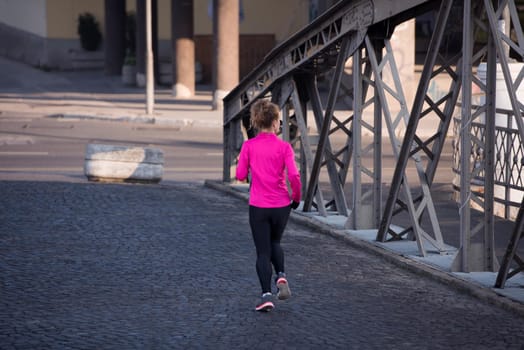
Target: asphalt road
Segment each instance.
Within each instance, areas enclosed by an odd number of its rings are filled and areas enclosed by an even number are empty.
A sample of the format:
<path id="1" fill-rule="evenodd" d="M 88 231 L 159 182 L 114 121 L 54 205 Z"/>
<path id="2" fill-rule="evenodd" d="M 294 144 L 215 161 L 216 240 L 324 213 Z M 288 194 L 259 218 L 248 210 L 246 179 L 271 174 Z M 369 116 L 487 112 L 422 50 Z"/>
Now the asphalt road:
<path id="1" fill-rule="evenodd" d="M 222 133 L 220 128 L 146 124 L 141 123 L 50 118 L 1 118 L 0 123 L 0 180 L 10 179 L 31 180 L 51 180 L 55 178 L 65 181 L 84 181 L 83 165 L 86 145 L 90 143 L 106 143 L 114 145 L 130 145 L 156 147 L 162 149 L 165 159 L 163 181 L 203 181 L 207 179 L 220 179 L 222 175 Z"/>
<path id="2" fill-rule="evenodd" d="M 82 175 L 85 146 L 91 142 L 102 143 L 158 147 L 163 150 L 165 158 L 165 169 L 164 181 L 174 181 L 222 179 L 222 130 L 218 127 L 213 127 L 186 125 L 161 125 L 131 122 L 123 122 L 62 118 L 42 118 L 2 115 L 0 122 L 0 179 L 33 176 L 37 178 L 52 174 L 74 178 Z M 452 158 L 449 145 L 443 153 L 434 183 L 450 183 Z M 383 149 L 383 182 L 389 184 L 396 163 L 391 151 L 391 146 L 385 138 Z M 408 169 L 408 174 L 415 175 L 414 169 Z M 327 182 L 327 175 L 320 179 Z M 26 174 L 29 169 L 33 174 Z"/>

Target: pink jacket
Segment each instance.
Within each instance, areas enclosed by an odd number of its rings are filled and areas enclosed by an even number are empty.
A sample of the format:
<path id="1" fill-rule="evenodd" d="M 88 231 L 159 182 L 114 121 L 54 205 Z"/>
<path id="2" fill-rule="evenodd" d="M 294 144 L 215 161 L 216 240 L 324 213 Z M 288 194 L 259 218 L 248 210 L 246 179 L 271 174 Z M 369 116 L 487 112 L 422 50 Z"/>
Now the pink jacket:
<path id="1" fill-rule="evenodd" d="M 248 140 L 243 143 L 238 162 L 236 172 L 236 178 L 243 182 L 251 171 L 251 180 L 249 204 L 253 206 L 265 208 L 274 208 L 287 206 L 291 203 L 291 199 L 300 203 L 301 195 L 301 185 L 300 176 L 297 169 L 294 158 L 294 152 L 290 144 L 282 140 L 272 133 L 261 133 L 254 138 Z M 286 168 L 292 195 L 290 196 L 286 182 Z"/>

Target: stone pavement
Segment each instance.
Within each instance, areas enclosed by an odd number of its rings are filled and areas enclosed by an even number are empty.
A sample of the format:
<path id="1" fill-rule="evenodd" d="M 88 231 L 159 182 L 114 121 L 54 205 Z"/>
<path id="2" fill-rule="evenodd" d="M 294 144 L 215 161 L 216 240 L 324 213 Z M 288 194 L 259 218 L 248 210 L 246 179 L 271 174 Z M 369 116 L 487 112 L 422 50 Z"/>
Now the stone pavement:
<path id="1" fill-rule="evenodd" d="M 380 257 L 294 222 L 289 223 L 283 243 L 286 254 L 286 265 L 293 294 L 290 300 L 278 303 L 271 313 L 257 313 L 253 309 L 260 291 L 254 265 L 255 253 L 249 230 L 246 202 L 196 183 L 179 183 L 152 185 L 1 181 L 0 186 L 0 220 L 2 227 L 0 238 L 0 348 L 5 349 L 406 349 L 522 349 L 524 342 L 523 317 L 440 283 L 398 267 Z"/>

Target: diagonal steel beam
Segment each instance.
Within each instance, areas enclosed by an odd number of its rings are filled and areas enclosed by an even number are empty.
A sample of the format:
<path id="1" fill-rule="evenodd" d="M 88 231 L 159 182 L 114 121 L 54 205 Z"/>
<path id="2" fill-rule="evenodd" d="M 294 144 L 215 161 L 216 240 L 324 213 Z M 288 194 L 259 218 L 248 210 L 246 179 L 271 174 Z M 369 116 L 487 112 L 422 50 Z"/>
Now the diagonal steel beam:
<path id="1" fill-rule="evenodd" d="M 408 160 L 412 147 L 425 98 L 428 89 L 429 83 L 436 60 L 453 1 L 451 0 L 443 0 L 441 4 L 436 23 L 435 30 L 430 41 L 429 47 L 421 77 L 415 96 L 414 103 L 411 111 L 409 120 L 397 163 L 396 165 L 390 190 L 385 206 L 384 213 L 380 225 L 376 240 L 385 241 L 390 227 L 395 204 L 398 198 Z"/>
<path id="2" fill-rule="evenodd" d="M 318 180 L 322 158 L 325 156 L 327 140 L 336 100 L 339 92 L 340 84 L 345 63 L 349 53 L 351 46 L 353 46 L 355 51 L 359 44 L 354 41 L 358 39 L 348 35 L 342 39 L 336 64 L 335 71 L 330 89 L 325 114 L 322 123 L 322 127 L 319 136 L 319 143 L 317 147 L 306 194 L 304 201 L 304 211 L 308 211 L 311 209 L 312 199 L 315 192 L 318 186 Z M 336 184 L 332 183 L 333 187 L 337 188 Z M 346 212 L 342 215 L 347 215 L 347 209 Z M 345 205 L 341 208 L 344 209 Z"/>
<path id="3" fill-rule="evenodd" d="M 313 154 L 306 123 L 306 117 L 302 108 L 299 107 L 302 105 L 297 89 L 296 84 L 297 83 L 293 82 L 294 89 L 291 95 L 291 101 L 295 107 L 295 111 L 299 132 L 300 130 L 300 138 L 302 146 L 303 151 L 302 153 L 305 159 L 306 164 L 311 172 L 313 165 Z M 314 191 L 314 195 L 317 202 L 317 208 L 319 212 L 322 216 L 328 216 L 324 205 L 324 201 L 322 193 L 319 189 L 318 191 Z"/>
<path id="4" fill-rule="evenodd" d="M 344 185 L 339 177 L 334 159 L 333 152 L 329 138 L 326 138 L 325 143 L 325 156 L 330 182 L 338 213 L 341 215 L 348 216 L 348 208 L 344 192 Z M 322 129 L 323 122 L 325 122 L 323 114 L 323 109 L 318 90 L 316 87 L 316 81 L 314 77 L 310 77 L 306 86 L 315 118 L 317 129 Z M 341 76 L 343 72 L 335 72 L 340 74 Z M 317 148 L 317 154 L 319 151 Z M 311 178 L 310 180 L 310 186 L 311 184 Z"/>
<path id="5" fill-rule="evenodd" d="M 494 10 L 493 5 L 490 0 L 484 0 L 484 4 L 485 6 L 490 28 L 490 32 L 494 40 L 499 61 L 503 74 L 514 115 L 517 116 L 521 115 L 524 111 L 524 105 L 518 101 L 516 94 L 516 88 L 519 88 L 513 84 L 508 64 L 508 58 L 504 55 L 503 38 L 508 37 L 501 33 L 498 27 L 497 17 Z M 515 118 L 516 120 L 520 136 L 524 141 L 524 121 L 520 118 Z"/>
<path id="6" fill-rule="evenodd" d="M 507 280 L 518 273 L 524 272 L 524 262 L 517 254 L 518 245 L 524 235 L 524 199 L 523 197 L 518 213 L 511 237 L 498 272 L 495 284 L 495 288 L 504 288 Z M 515 260 L 519 266 L 510 272 L 511 263 Z"/>

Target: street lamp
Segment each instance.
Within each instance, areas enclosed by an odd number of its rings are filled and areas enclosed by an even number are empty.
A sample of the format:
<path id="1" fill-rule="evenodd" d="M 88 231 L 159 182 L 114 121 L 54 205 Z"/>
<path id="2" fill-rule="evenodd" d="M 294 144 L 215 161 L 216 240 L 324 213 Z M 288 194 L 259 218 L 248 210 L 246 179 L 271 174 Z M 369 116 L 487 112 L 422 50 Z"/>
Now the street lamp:
<path id="1" fill-rule="evenodd" d="M 154 81 L 153 62 L 152 39 L 152 21 L 151 0 L 146 0 L 146 109 L 147 115 L 153 115 L 154 97 Z"/>

